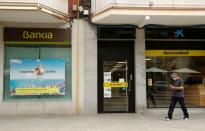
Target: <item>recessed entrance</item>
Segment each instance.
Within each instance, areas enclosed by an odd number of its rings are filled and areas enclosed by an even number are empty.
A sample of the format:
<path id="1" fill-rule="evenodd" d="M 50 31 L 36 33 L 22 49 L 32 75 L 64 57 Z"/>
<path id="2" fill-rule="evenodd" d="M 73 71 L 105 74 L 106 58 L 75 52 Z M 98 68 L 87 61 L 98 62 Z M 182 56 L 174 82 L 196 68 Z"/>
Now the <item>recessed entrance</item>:
<path id="1" fill-rule="evenodd" d="M 122 112 L 126 113 L 135 112 L 135 98 L 134 77 L 134 61 L 133 57 L 134 55 L 134 41 L 99 41 L 98 44 L 98 111 L 99 113 L 118 112 Z"/>

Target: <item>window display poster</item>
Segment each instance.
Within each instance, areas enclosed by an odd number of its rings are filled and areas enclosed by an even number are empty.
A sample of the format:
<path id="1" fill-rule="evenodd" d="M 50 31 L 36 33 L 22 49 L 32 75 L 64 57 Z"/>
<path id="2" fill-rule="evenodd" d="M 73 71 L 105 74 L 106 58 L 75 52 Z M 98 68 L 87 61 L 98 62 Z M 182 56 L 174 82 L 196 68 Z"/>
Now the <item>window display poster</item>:
<path id="1" fill-rule="evenodd" d="M 111 98 L 112 96 L 112 91 L 111 87 L 107 87 L 105 88 L 104 86 L 104 98 Z M 111 82 L 111 72 L 104 72 L 104 83 L 107 82 Z"/>
<path id="2" fill-rule="evenodd" d="M 65 60 L 61 59 L 45 59 L 41 60 L 37 59 L 11 59 L 10 62 L 10 96 L 35 95 L 65 95 Z"/>

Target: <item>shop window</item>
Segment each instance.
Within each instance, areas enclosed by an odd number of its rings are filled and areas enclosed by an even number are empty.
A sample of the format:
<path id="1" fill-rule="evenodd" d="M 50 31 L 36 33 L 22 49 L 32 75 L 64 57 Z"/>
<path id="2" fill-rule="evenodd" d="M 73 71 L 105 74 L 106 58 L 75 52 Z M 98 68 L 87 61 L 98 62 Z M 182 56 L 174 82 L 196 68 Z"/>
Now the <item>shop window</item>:
<path id="1" fill-rule="evenodd" d="M 48 46 L 42 47 L 36 46 L 22 47 L 18 47 L 6 46 L 5 48 L 4 61 L 4 100 L 36 100 L 51 99 L 58 100 L 71 99 L 71 48 L 65 47 L 46 47 Z M 36 59 L 42 60 L 51 59 L 49 60 L 56 59 L 63 59 L 63 60 L 65 63 L 65 94 L 63 95 L 14 95 L 12 96 L 10 91 L 10 61 L 14 59 L 25 60 L 38 60 Z"/>
<path id="2" fill-rule="evenodd" d="M 205 57 L 203 56 L 147 56 L 146 59 L 146 64 L 147 72 L 146 70 L 147 84 L 147 107 L 169 107 L 170 101 L 170 99 L 172 95 L 172 91 L 168 88 L 169 86 L 172 82 L 170 75 L 172 72 L 179 72 L 180 75 L 183 79 L 185 84 L 184 87 L 185 101 L 188 107 L 205 107 L 205 67 L 204 69 L 205 61 Z M 205 51 L 200 51 L 204 54 Z"/>
<path id="3" fill-rule="evenodd" d="M 131 26 L 98 26 L 97 31 L 97 35 L 98 39 L 135 39 L 135 34 L 136 30 L 135 27 Z"/>

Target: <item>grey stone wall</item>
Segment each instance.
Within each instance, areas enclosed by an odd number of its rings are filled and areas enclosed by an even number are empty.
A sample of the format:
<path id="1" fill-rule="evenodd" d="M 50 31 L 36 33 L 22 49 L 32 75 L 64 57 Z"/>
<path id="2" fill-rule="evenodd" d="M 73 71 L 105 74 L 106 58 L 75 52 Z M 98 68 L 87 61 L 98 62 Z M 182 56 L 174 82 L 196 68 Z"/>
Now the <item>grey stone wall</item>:
<path id="1" fill-rule="evenodd" d="M 86 113 L 97 113 L 97 35 L 96 26 L 90 24 L 86 22 L 85 23 L 85 47 L 84 45 L 85 52 L 85 56 L 84 62 L 85 68 L 85 72 L 84 76 L 85 76 L 84 102 L 85 103 L 84 108 Z"/>
<path id="2" fill-rule="evenodd" d="M 136 33 L 135 48 L 135 79 L 136 97 L 136 112 L 139 113 L 143 113 L 146 109 L 146 74 L 145 51 L 145 33 L 144 29 L 136 29 Z"/>
<path id="3" fill-rule="evenodd" d="M 84 30 L 83 21 L 79 20 L 74 20 L 72 26 L 72 106 L 73 112 L 78 113 L 83 110 L 83 100 L 84 94 L 83 96 L 84 78 L 84 70 L 83 72 L 84 66 Z M 77 35 L 80 34 L 79 36 Z M 76 62 L 78 61 L 79 63 Z"/>
<path id="4" fill-rule="evenodd" d="M 79 20 L 74 20 L 72 31 L 73 36 L 72 39 L 72 84 L 73 96 L 72 98 L 74 110 L 76 110 L 78 114 L 79 113 L 87 114 L 88 113 L 97 113 L 97 43 L 96 26 L 92 25 L 85 21 Z M 78 30 L 79 32 L 79 36 L 77 36 Z M 77 58 L 79 62 L 77 66 Z M 78 86 L 77 82 L 79 82 L 79 87 L 76 86 Z M 75 108 L 79 108 L 79 110 L 77 109 Z"/>

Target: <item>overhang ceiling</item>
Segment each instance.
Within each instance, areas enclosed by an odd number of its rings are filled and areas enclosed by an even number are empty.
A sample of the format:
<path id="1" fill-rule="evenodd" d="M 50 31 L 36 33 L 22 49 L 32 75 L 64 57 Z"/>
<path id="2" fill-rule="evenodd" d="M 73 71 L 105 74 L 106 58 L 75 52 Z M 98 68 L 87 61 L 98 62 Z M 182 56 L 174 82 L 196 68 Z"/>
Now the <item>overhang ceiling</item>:
<path id="1" fill-rule="evenodd" d="M 95 15 L 92 18 L 92 22 L 98 24 L 111 25 L 111 24 L 115 25 L 128 24 L 135 25 L 139 27 L 142 27 L 146 25 L 153 24 L 159 25 L 176 26 L 184 26 L 201 25 L 205 24 L 205 10 L 193 9 L 187 10 L 183 9 L 179 10 L 173 9 L 127 9 L 117 9 L 111 8 Z M 148 19 L 145 18 L 147 17 Z"/>
<path id="2" fill-rule="evenodd" d="M 66 23 L 66 21 L 62 19 L 56 17 L 52 15 L 42 11 L 38 10 L 0 10 L 0 22 L 23 22 L 27 23 L 25 22 L 32 23 Z"/>

